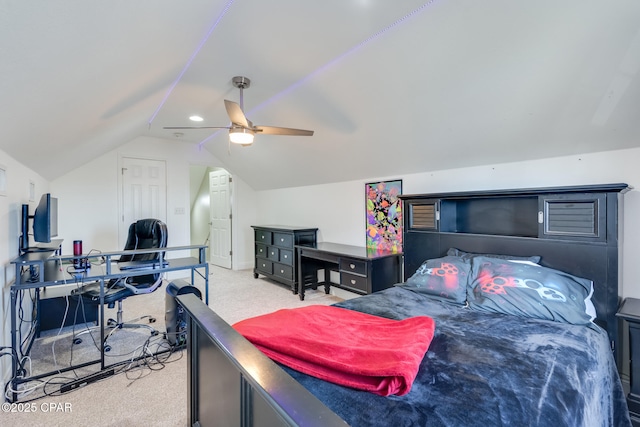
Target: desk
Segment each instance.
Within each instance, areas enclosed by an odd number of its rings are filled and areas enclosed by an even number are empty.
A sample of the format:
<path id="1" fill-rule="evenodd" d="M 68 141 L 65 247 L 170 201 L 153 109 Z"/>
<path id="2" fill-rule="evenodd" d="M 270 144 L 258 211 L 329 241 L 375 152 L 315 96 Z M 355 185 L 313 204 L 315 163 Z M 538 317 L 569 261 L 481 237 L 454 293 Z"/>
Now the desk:
<path id="1" fill-rule="evenodd" d="M 181 270 L 191 270 L 191 283 L 194 283 L 196 273 L 205 280 L 205 301 L 208 305 L 209 293 L 208 286 L 209 266 L 206 260 L 206 245 L 196 245 L 153 249 L 133 250 L 82 255 L 81 257 L 105 261 L 98 264 L 94 264 L 84 272 L 78 273 L 65 269 L 66 264 L 79 256 L 69 255 L 56 255 L 57 251 L 53 249 L 26 253 L 11 261 L 15 268 L 15 283 L 10 287 L 11 299 L 11 343 L 13 351 L 18 358 L 12 358 L 12 386 L 15 391 L 18 384 L 64 372 L 83 366 L 100 363 L 101 372 L 114 365 L 106 366 L 104 351 L 101 351 L 100 359 L 84 363 L 80 366 L 73 366 L 34 377 L 17 379 L 16 374 L 23 371 L 25 362 L 22 356 L 30 353 L 39 325 L 39 294 L 41 289 L 72 284 L 81 281 L 86 283 L 99 282 L 101 286 L 100 295 L 99 325 L 105 325 L 104 312 L 104 285 L 113 279 L 171 272 Z M 36 318 L 31 330 L 25 340 L 17 340 L 20 334 L 17 315 L 18 294 L 31 289 L 35 290 Z M 143 253 L 160 253 L 160 259 L 157 268 L 128 269 L 122 272 L 114 259 L 124 255 L 142 254 Z M 198 257 L 166 259 L 165 254 L 177 251 L 187 251 L 198 248 Z M 100 327 L 100 342 L 104 342 L 104 327 Z M 17 399 L 15 392 L 12 401 Z M 168 264 L 162 262 L 167 260 Z"/>
<path id="2" fill-rule="evenodd" d="M 355 293 L 364 295 L 390 287 L 402 281 L 402 254 L 363 247 L 326 242 L 317 243 L 316 247 L 296 246 L 299 261 L 298 292 L 300 299 L 304 300 L 305 288 L 310 287 L 316 289 L 318 285 L 324 285 L 327 295 L 332 285 Z M 330 281 L 330 271 L 337 271 L 340 276 L 339 284 Z M 319 284 L 317 274 L 318 270 L 324 270 L 324 281 Z"/>

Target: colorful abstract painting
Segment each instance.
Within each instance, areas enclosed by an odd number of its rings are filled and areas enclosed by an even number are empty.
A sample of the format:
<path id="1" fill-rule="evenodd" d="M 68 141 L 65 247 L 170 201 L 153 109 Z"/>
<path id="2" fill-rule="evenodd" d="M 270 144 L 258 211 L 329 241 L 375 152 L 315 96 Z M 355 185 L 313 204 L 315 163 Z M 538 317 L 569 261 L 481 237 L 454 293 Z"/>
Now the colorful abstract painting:
<path id="1" fill-rule="evenodd" d="M 402 180 L 397 180 L 393 181 L 384 181 L 365 184 L 366 204 L 366 242 L 367 248 L 375 249 L 379 251 L 389 251 L 397 253 L 402 251 L 402 228 L 403 224 L 402 205 L 401 200 L 397 197 L 402 194 Z"/>

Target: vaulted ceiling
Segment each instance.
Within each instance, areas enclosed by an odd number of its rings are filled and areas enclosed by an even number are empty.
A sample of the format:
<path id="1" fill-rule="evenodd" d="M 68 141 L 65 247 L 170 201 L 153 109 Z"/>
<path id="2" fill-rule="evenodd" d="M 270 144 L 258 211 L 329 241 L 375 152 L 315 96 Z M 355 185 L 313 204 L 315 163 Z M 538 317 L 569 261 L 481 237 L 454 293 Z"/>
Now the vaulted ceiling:
<path id="1" fill-rule="evenodd" d="M 143 135 L 171 139 L 177 144 L 196 144 L 222 161 L 227 169 L 257 189 L 297 186 L 627 148 L 640 146 L 640 3 L 636 0 L 543 0 L 532 2 L 505 0 L 405 0 L 401 1 L 359 0 L 300 1 L 296 0 L 144 0 L 111 2 L 7 0 L 0 2 L 0 148 L 51 180 L 97 156 Z M 178 137 L 164 126 L 228 126 L 223 99 L 239 102 L 239 92 L 231 83 L 233 75 L 251 78 L 251 86 L 244 91 L 244 111 L 253 123 L 315 130 L 313 137 L 258 135 L 252 147 L 229 146 L 227 130 L 186 130 Z M 205 118 L 199 125 L 188 120 L 194 113 Z"/>

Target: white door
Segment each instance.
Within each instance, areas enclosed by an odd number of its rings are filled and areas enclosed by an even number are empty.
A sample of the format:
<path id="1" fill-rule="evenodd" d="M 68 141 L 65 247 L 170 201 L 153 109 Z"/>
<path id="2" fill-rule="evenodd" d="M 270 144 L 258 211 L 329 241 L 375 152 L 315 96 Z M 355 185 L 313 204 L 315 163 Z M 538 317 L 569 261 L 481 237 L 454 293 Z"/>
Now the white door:
<path id="1" fill-rule="evenodd" d="M 231 250 L 231 178 L 228 172 L 224 170 L 218 170 L 209 172 L 210 214 L 210 241 L 209 245 L 210 263 L 222 267 L 230 269 L 232 265 Z"/>
<path id="2" fill-rule="evenodd" d="M 125 244 L 130 224 L 140 219 L 149 218 L 159 219 L 166 223 L 166 165 L 165 161 L 123 157 L 121 165 L 122 183 L 122 201 L 121 224 L 119 231 L 119 244 L 122 249 Z"/>

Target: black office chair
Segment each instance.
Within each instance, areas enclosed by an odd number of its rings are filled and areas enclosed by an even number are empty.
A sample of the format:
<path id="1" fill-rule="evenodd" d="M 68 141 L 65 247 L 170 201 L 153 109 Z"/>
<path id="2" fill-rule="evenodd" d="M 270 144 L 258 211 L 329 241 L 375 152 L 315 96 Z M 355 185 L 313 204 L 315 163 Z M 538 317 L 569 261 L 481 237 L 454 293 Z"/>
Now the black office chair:
<path id="1" fill-rule="evenodd" d="M 118 304 L 116 319 L 109 319 L 106 326 L 111 329 L 105 337 L 103 345 L 105 351 L 109 351 L 110 347 L 107 343 L 107 339 L 117 330 L 123 328 L 148 328 L 152 335 L 157 335 L 158 331 L 149 325 L 136 323 L 131 323 L 147 318 L 151 324 L 156 320 L 148 314 L 124 323 L 123 318 L 122 301 L 131 296 L 152 293 L 162 285 L 162 274 L 150 274 L 133 276 L 112 280 L 104 284 L 104 304 L 111 308 Z M 142 219 L 130 225 L 128 235 L 124 250 L 163 248 L 167 247 L 167 228 L 164 222 L 156 219 Z M 83 286 L 73 291 L 71 295 L 82 301 L 96 305 L 100 305 L 100 282 L 95 282 Z M 164 252 L 154 252 L 129 255 L 124 255 L 119 258 L 118 263 L 128 262 L 160 260 L 161 255 L 164 260 Z M 80 335 L 91 332 L 92 327 L 74 336 L 73 343 L 78 344 L 82 342 Z"/>

